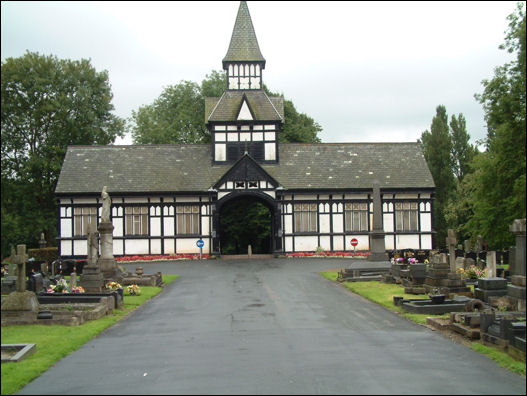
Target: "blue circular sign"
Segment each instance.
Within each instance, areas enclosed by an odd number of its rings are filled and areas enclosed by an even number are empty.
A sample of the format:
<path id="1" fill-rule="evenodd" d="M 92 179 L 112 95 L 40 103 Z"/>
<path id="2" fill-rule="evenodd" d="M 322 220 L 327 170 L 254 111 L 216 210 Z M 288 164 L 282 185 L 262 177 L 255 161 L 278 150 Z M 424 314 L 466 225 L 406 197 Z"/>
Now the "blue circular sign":
<path id="1" fill-rule="evenodd" d="M 204 245 L 204 241 L 200 239 L 200 241 L 199 239 L 196 243 L 197 247 L 202 248 Z"/>

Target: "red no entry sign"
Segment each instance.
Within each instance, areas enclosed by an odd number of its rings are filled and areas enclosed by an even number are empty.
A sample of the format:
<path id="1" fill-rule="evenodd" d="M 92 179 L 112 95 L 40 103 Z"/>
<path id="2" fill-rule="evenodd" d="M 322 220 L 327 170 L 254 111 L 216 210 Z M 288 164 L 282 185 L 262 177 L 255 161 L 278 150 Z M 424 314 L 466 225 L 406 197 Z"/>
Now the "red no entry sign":
<path id="1" fill-rule="evenodd" d="M 356 238 L 352 238 L 350 242 L 353 247 L 357 246 L 358 244 L 358 240 Z"/>

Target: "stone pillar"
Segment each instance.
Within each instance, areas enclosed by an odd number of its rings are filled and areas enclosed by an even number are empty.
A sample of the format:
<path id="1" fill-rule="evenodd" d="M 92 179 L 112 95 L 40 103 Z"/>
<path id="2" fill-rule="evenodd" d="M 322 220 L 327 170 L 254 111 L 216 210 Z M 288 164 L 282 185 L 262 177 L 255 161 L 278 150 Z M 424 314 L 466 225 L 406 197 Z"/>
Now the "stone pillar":
<path id="1" fill-rule="evenodd" d="M 15 255 L 14 262 L 17 266 L 17 292 L 22 293 L 26 291 L 26 263 L 28 259 L 28 255 L 26 253 L 26 245 L 17 245 L 17 254 Z"/>
<path id="2" fill-rule="evenodd" d="M 516 242 L 514 254 L 514 262 L 510 262 L 510 269 L 511 275 L 517 275 L 526 276 L 526 219 L 516 219 L 510 227 L 510 231 L 514 234 L 516 238 Z"/>
<path id="3" fill-rule="evenodd" d="M 103 222 L 99 224 L 98 232 L 99 230 L 100 239 L 101 255 L 97 262 L 99 267 L 103 274 L 105 279 L 113 279 L 120 274 L 118 268 L 117 263 L 113 254 L 113 231 L 114 227 L 111 222 Z"/>
<path id="4" fill-rule="evenodd" d="M 47 244 L 45 238 L 44 233 L 41 233 L 40 239 L 39 242 L 39 246 L 41 249 L 45 248 Z"/>
<path id="5" fill-rule="evenodd" d="M 457 241 L 453 229 L 448 229 L 448 235 L 446 239 L 446 243 L 449 251 L 449 263 L 451 273 L 456 271 L 456 265 L 455 248 Z"/>
<path id="6" fill-rule="evenodd" d="M 383 218 L 380 185 L 376 179 L 373 185 L 373 228 L 370 234 L 370 253 L 368 257 L 368 261 L 390 261 L 385 249 L 385 235 L 383 227 Z"/>
<path id="7" fill-rule="evenodd" d="M 496 251 L 488 251 L 486 256 L 487 268 L 487 278 L 493 278 L 497 276 L 496 261 Z"/>

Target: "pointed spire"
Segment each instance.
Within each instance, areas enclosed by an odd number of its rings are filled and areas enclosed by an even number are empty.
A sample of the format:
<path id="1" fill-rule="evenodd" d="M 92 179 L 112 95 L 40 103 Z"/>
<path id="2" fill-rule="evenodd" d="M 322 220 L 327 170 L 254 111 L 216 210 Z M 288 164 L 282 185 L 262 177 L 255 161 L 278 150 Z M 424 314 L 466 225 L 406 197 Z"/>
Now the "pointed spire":
<path id="1" fill-rule="evenodd" d="M 233 31 L 228 51 L 223 60 L 224 66 L 225 68 L 225 62 L 250 61 L 263 62 L 262 67 L 263 69 L 265 65 L 265 60 L 261 54 L 254 29 L 246 1 L 241 1 L 238 12 Z"/>

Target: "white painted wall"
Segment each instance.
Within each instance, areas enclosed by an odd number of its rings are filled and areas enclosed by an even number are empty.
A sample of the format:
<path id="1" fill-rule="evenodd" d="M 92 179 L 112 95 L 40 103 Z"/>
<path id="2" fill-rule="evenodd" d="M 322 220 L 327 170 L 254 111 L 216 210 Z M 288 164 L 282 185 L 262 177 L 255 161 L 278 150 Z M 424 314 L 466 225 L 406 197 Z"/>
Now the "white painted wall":
<path id="1" fill-rule="evenodd" d="M 385 249 L 388 250 L 393 250 L 394 248 L 394 236 L 392 235 L 386 235 L 385 238 Z"/>
<path id="2" fill-rule="evenodd" d="M 191 238 L 189 239 L 177 239 L 176 246 L 177 254 L 190 253 L 196 254 L 200 252 L 199 248 L 195 245 L 198 238 Z M 209 251 L 209 238 L 202 238 L 205 243 L 203 247 L 203 251 L 204 253 Z"/>
<path id="3" fill-rule="evenodd" d="M 152 239 L 151 242 L 151 254 L 161 254 L 161 240 L 159 239 Z"/>
<path id="4" fill-rule="evenodd" d="M 161 219 L 158 217 L 152 217 L 154 218 L 150 218 L 150 235 L 153 236 L 161 236 Z"/>
<path id="5" fill-rule="evenodd" d="M 165 254 L 175 254 L 174 241 L 174 239 L 172 238 L 165 238 L 164 241 L 164 248 Z"/>
<path id="6" fill-rule="evenodd" d="M 226 145 L 224 144 L 215 144 L 215 160 L 218 161 L 225 161 L 226 159 Z"/>
<path id="7" fill-rule="evenodd" d="M 164 235 L 167 236 L 174 236 L 174 217 L 164 217 L 163 222 L 164 220 Z"/>
<path id="8" fill-rule="evenodd" d="M 333 232 L 336 233 L 342 233 L 343 231 L 343 214 L 334 214 L 333 217 Z"/>
<path id="9" fill-rule="evenodd" d="M 67 240 L 65 241 L 61 241 L 61 252 L 60 250 L 61 255 L 65 256 L 69 256 L 73 254 L 72 249 L 72 242 L 71 240 Z"/>
<path id="10" fill-rule="evenodd" d="M 125 240 L 125 254 L 128 255 L 134 255 L 149 254 L 148 247 L 148 240 L 138 239 L 131 239 L 129 240 Z"/>
<path id="11" fill-rule="evenodd" d="M 315 251 L 318 245 L 318 237 L 316 236 L 297 236 L 299 237 L 295 237 L 295 250 L 298 251 Z"/>
<path id="12" fill-rule="evenodd" d="M 124 254 L 123 245 L 123 240 L 119 239 L 114 239 L 113 242 L 113 254 L 118 256 Z"/>
<path id="13" fill-rule="evenodd" d="M 384 213 L 383 216 L 383 228 L 385 232 L 392 232 L 394 231 L 393 222 L 393 213 Z"/>
<path id="14" fill-rule="evenodd" d="M 367 235 L 346 235 L 345 238 L 345 250 L 348 251 L 352 251 L 354 250 L 352 245 L 351 244 L 351 239 L 355 238 L 358 240 L 358 244 L 356 247 L 356 251 L 363 250 L 369 250 L 369 236 Z"/>
<path id="15" fill-rule="evenodd" d="M 343 251 L 344 249 L 343 240 L 342 236 L 334 236 L 333 239 L 333 247 L 335 251 Z"/>
<path id="16" fill-rule="evenodd" d="M 420 215 L 421 227 L 421 231 L 428 232 L 426 231 L 431 231 L 431 213 L 421 213 Z"/>
<path id="17" fill-rule="evenodd" d="M 329 236 L 321 236 L 320 239 L 320 246 L 326 251 L 330 251 L 331 249 L 331 237 Z"/>
<path id="18" fill-rule="evenodd" d="M 409 234 L 411 235 L 398 235 L 396 236 L 397 248 L 398 250 L 403 249 L 418 249 L 419 247 L 419 235 L 413 234 Z"/>
<path id="19" fill-rule="evenodd" d="M 114 236 L 120 237 L 123 236 L 123 218 L 112 218 L 112 223 L 114 227 L 113 233 L 113 237 Z"/>
<path id="20" fill-rule="evenodd" d="M 291 237 L 285 237 L 285 251 L 288 252 L 292 252 L 293 250 L 293 238 Z"/>
<path id="21" fill-rule="evenodd" d="M 432 249 L 432 236 L 430 235 L 422 235 L 421 238 L 421 249 Z"/>
<path id="22" fill-rule="evenodd" d="M 319 220 L 320 232 L 323 233 L 329 233 L 331 232 L 330 227 L 330 215 L 328 214 L 320 214 L 319 216 Z"/>
<path id="23" fill-rule="evenodd" d="M 64 237 L 69 238 L 67 237 L 72 237 L 72 220 L 70 219 L 61 219 L 61 236 Z"/>
<path id="24" fill-rule="evenodd" d="M 87 240 L 75 240 L 74 242 L 73 240 L 74 251 L 74 255 L 86 255 L 87 257 Z M 65 254 L 61 252 L 64 256 Z"/>

